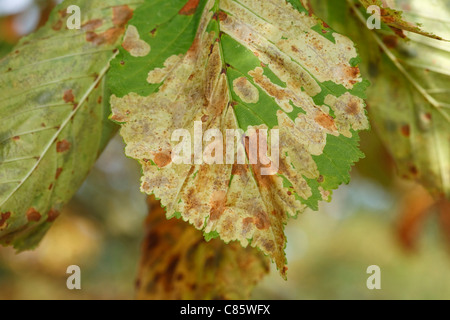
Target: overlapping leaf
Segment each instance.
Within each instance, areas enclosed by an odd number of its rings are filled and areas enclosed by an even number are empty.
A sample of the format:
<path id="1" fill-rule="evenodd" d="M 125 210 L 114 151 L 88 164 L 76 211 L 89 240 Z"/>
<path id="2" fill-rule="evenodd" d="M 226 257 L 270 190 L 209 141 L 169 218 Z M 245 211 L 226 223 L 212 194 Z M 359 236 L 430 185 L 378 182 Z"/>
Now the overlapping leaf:
<path id="1" fill-rule="evenodd" d="M 13 245 L 20 250 L 35 246 L 56 217 L 64 203 L 68 201 L 78 188 L 113 132 L 113 127 L 107 118 L 109 113 L 109 95 L 105 87 L 105 74 L 109 67 L 109 62 L 116 52 L 115 48 L 119 45 L 127 22 L 131 17 L 136 3 L 122 0 L 104 1 L 77 0 L 65 2 L 56 8 L 46 26 L 35 33 L 21 40 L 12 53 L 0 61 L 0 243 Z M 66 26 L 68 5 L 78 5 L 81 9 L 81 30 L 69 30 Z"/>
<path id="2" fill-rule="evenodd" d="M 362 56 L 362 73 L 369 76 L 372 84 L 368 92 L 371 118 L 385 144 L 395 159 L 401 176 L 419 181 L 437 197 L 450 196 L 450 43 L 410 33 L 407 36 L 412 40 L 407 42 L 399 41 L 394 34 L 389 35 L 382 31 L 371 31 L 364 27 L 365 19 L 362 12 L 355 7 L 356 1 L 319 1 L 313 0 L 312 4 L 317 14 L 329 20 L 329 24 L 338 30 L 350 36 L 357 44 Z M 420 22 L 425 30 L 441 35 L 445 38 L 450 38 L 449 18 L 450 14 L 450 2 L 438 0 L 433 1 L 433 7 L 424 1 L 410 0 L 397 1 L 407 19 Z"/>
<path id="3" fill-rule="evenodd" d="M 112 63 L 111 78 L 113 120 L 122 123 L 121 133 L 127 145 L 126 154 L 140 161 L 143 167 L 142 190 L 161 199 L 169 217 L 181 217 L 205 233 L 208 238 L 219 236 L 226 242 L 237 240 L 244 246 L 251 245 L 259 248 L 274 260 L 283 276 L 286 272 L 284 249 L 286 243 L 283 227 L 289 216 L 295 216 L 307 207 L 316 208 L 320 200 L 330 200 L 331 191 L 349 180 L 348 173 L 352 164 L 362 156 L 358 148 L 357 131 L 368 127 L 363 101 L 366 82 L 360 77 L 357 52 L 349 39 L 336 33 L 315 17 L 310 16 L 299 1 L 213 0 L 149 1 L 135 12 L 119 55 Z M 279 170 L 269 175 L 261 175 L 262 163 L 254 164 L 174 164 L 171 157 L 179 142 L 171 141 L 171 134 L 178 129 L 185 129 L 193 135 L 195 121 L 201 123 L 202 130 L 219 129 L 224 135 L 215 139 L 226 147 L 226 129 L 242 129 L 248 136 L 238 140 L 234 153 L 248 152 L 247 139 L 251 139 L 251 129 L 279 129 Z"/>
<path id="4" fill-rule="evenodd" d="M 406 39 L 406 35 L 402 31 L 406 31 L 415 33 L 432 38 L 440 40 L 444 40 L 439 36 L 421 29 L 419 25 L 410 22 L 405 20 L 403 16 L 403 12 L 392 8 L 388 6 L 385 0 L 358 0 L 363 4 L 365 8 L 369 8 L 371 6 L 378 6 L 380 9 L 381 20 L 386 24 L 399 36 Z"/>
<path id="5" fill-rule="evenodd" d="M 143 300 L 165 299 L 190 300 L 219 299 L 223 300 L 238 299 L 248 299 L 253 287 L 269 270 L 269 262 L 263 254 L 252 248 L 243 248 L 237 243 L 227 245 L 218 239 L 214 239 L 209 242 L 205 242 L 201 233 L 183 222 L 175 219 L 167 221 L 164 216 L 164 209 L 160 208 L 160 203 L 152 198 L 149 202 L 151 209 L 147 222 L 147 233 L 142 248 L 143 254 L 141 260 L 137 283 L 137 298 Z"/>

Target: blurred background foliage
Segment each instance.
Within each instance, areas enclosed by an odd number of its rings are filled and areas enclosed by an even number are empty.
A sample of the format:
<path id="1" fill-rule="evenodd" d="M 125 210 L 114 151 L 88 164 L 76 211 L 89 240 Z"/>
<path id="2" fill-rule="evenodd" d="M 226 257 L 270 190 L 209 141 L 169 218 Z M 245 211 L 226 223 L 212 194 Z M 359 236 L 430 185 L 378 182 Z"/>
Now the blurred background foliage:
<path id="1" fill-rule="evenodd" d="M 396 177 L 393 163 L 374 131 L 363 133 L 361 145 L 366 157 L 353 170 L 351 183 L 335 192 L 332 202 L 322 204 L 319 212 L 307 211 L 296 220 L 291 220 L 286 229 L 288 241 L 287 254 L 289 263 L 288 282 L 282 280 L 274 269 L 254 290 L 252 298 L 259 299 L 450 299 L 450 220 L 435 208 L 427 209 L 432 201 L 424 189 L 416 184 L 400 180 Z M 117 136 L 112 141 L 75 197 L 35 251 L 16 254 L 12 248 L 0 248 L 0 299 L 133 299 L 140 254 L 140 247 L 144 234 L 144 222 L 147 212 L 145 197 L 139 190 L 140 169 L 136 162 L 123 156 L 124 144 Z M 20 37 L 34 30 L 44 23 L 56 1 L 42 0 L 0 0 L 0 58 L 8 53 Z M 82 291 L 70 291 L 66 289 L 66 267 L 74 264 L 80 266 L 82 271 Z M 382 290 L 369 291 L 366 286 L 366 267 L 376 264 L 382 268 Z"/>

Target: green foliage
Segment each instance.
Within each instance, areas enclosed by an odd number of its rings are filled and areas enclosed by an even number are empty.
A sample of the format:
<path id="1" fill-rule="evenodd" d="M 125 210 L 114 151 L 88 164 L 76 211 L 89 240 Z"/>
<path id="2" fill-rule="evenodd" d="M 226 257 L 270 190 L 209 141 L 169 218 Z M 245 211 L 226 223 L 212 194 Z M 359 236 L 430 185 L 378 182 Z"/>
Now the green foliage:
<path id="1" fill-rule="evenodd" d="M 37 244 L 56 217 L 63 206 L 77 190 L 114 131 L 114 126 L 108 121 L 109 109 L 109 93 L 105 86 L 105 76 L 125 28 L 136 2 L 128 8 L 126 0 L 96 1 L 65 1 L 54 10 L 47 25 L 28 37 L 23 38 L 10 54 L 0 61 L 0 240 L 1 244 L 12 244 L 19 250 L 31 248 Z M 67 30 L 66 25 L 67 16 L 66 9 L 70 5 L 79 5 L 82 11 L 82 30 Z"/>

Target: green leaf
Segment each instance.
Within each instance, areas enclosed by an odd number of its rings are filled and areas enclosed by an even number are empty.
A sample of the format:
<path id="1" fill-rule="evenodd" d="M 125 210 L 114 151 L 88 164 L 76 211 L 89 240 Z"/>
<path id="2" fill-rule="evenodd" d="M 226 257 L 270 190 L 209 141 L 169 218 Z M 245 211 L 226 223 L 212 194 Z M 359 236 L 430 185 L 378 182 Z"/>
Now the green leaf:
<path id="1" fill-rule="evenodd" d="M 450 43 L 407 32 L 410 42 L 397 41 L 395 36 L 387 35 L 383 30 L 371 31 L 364 27 L 365 17 L 361 11 L 357 9 L 356 2 L 342 0 L 336 1 L 325 1 L 313 0 L 312 4 L 317 14 L 328 19 L 329 24 L 339 31 L 351 37 L 357 43 L 363 62 L 361 66 L 362 72 L 370 78 L 372 85 L 368 91 L 368 101 L 371 119 L 385 145 L 395 159 L 400 176 L 416 180 L 424 185 L 437 197 L 445 196 L 450 199 L 450 49 Z M 421 24 L 425 30 L 450 38 L 450 31 L 449 27 L 450 5 L 447 1 L 435 1 L 433 7 L 421 0 L 402 0 L 397 3 L 403 8 L 409 8 L 402 13 L 405 17 Z"/>
<path id="2" fill-rule="evenodd" d="M 359 150 L 356 131 L 368 128 L 368 122 L 364 109 L 364 92 L 367 82 L 362 79 L 355 64 L 359 59 L 352 42 L 329 28 L 321 21 L 308 13 L 298 0 L 279 0 L 267 1 L 245 0 L 148 1 L 136 11 L 128 27 L 133 29 L 116 59 L 112 62 L 111 79 L 113 120 L 122 123 L 121 133 L 127 145 L 126 154 L 140 161 L 143 168 L 142 191 L 160 198 L 169 218 L 179 215 L 209 237 L 219 235 L 224 242 L 236 241 L 259 248 L 274 260 L 283 277 L 286 271 L 284 226 L 289 217 L 294 217 L 308 207 L 317 209 L 319 200 L 329 200 L 332 190 L 349 181 L 348 171 L 353 163 L 363 156 Z M 171 156 L 179 142 L 171 141 L 171 134 L 177 129 L 186 129 L 194 138 L 194 121 L 200 121 L 203 131 L 215 128 L 224 134 L 216 138 L 226 146 L 226 129 L 241 129 L 247 137 L 238 140 L 234 155 L 241 151 L 247 154 L 246 163 L 212 164 L 174 164 Z M 261 162 L 249 164 L 248 145 L 244 142 L 259 136 L 250 130 L 279 130 L 279 171 L 263 176 Z M 149 46 L 148 55 L 136 55 L 138 48 Z"/>
<path id="3" fill-rule="evenodd" d="M 47 25 L 31 35 L 21 40 L 12 53 L 0 62 L 0 243 L 14 245 L 19 251 L 36 246 L 63 206 L 77 190 L 114 131 L 114 127 L 107 119 L 109 111 L 109 93 L 105 85 L 105 74 L 120 42 L 127 23 L 137 3 L 122 0 L 98 1 L 79 0 L 64 2 L 54 10 Z M 68 30 L 65 23 L 70 16 L 66 13 L 68 5 L 78 5 L 81 9 L 81 30 Z"/>

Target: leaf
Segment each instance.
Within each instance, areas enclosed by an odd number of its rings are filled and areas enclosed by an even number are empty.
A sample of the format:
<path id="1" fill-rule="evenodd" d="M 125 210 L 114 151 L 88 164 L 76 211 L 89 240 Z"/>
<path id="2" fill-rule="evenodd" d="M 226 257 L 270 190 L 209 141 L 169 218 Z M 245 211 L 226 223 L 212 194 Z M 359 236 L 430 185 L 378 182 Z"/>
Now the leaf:
<path id="1" fill-rule="evenodd" d="M 252 289 L 263 276 L 269 272 L 269 262 L 261 253 L 252 248 L 243 248 L 237 243 L 227 245 L 217 239 L 205 242 L 201 233 L 180 220 L 174 219 L 167 221 L 164 217 L 164 210 L 153 197 L 149 197 L 150 212 L 146 222 L 147 228 L 146 237 L 142 247 L 143 252 L 137 282 L 137 299 L 144 300 L 159 300 L 163 299 L 178 300 L 206 300 L 213 299 L 230 300 L 235 299 L 240 300 L 249 298 Z"/>
<path id="2" fill-rule="evenodd" d="M 404 20 L 402 11 L 395 10 L 387 5 L 386 0 L 358 0 L 366 8 L 374 5 L 380 7 L 381 20 L 391 28 L 396 34 L 402 38 L 406 38 L 405 34 L 401 31 L 406 31 L 415 33 L 432 38 L 440 40 L 444 39 L 431 33 L 425 31 L 420 28 L 420 25 L 415 24 Z M 405 2 L 410 1 L 406 0 Z"/>
<path id="3" fill-rule="evenodd" d="M 443 196 L 450 197 L 450 43 L 412 34 L 407 35 L 412 39 L 407 43 L 396 41 L 394 37 L 364 28 L 365 18 L 351 1 L 338 0 L 340 1 L 312 1 L 315 12 L 321 16 L 329 18 L 329 24 L 339 31 L 351 37 L 357 44 L 364 63 L 361 64 L 362 73 L 368 76 L 372 85 L 368 91 L 368 102 L 372 122 L 386 146 L 396 161 L 400 176 L 420 182 L 438 198 Z M 421 1 L 409 0 L 402 1 L 403 7 L 409 6 L 409 11 L 403 14 L 413 17 L 420 17 L 425 28 L 449 38 L 448 18 L 450 11 L 450 4 L 445 1 L 434 1 L 434 8 Z"/>
<path id="4" fill-rule="evenodd" d="M 58 6 L 45 27 L 20 41 L 11 54 L 0 62 L 0 215 L 0 243 L 13 244 L 19 251 L 36 246 L 63 206 L 76 191 L 113 133 L 114 128 L 108 120 L 109 106 L 109 93 L 105 86 L 105 76 L 111 58 L 115 55 L 127 22 L 131 17 L 136 1 L 128 6 L 125 0 L 97 1 L 77 0 L 69 3 L 81 7 L 82 29 L 69 31 L 66 27 L 68 1 Z"/>
<path id="5" fill-rule="evenodd" d="M 143 168 L 142 191 L 160 198 L 168 217 L 181 217 L 210 237 L 218 235 L 224 242 L 238 241 L 245 247 L 251 244 L 272 258 L 284 277 L 286 273 L 284 226 L 289 217 L 294 217 L 308 207 L 317 209 L 319 200 L 329 200 L 332 190 L 349 181 L 349 171 L 353 163 L 363 156 L 359 150 L 357 130 L 368 128 L 363 99 L 366 83 L 359 74 L 357 53 L 351 41 L 330 29 L 322 22 L 308 13 L 299 1 L 247 1 L 192 1 L 172 0 L 168 1 L 148 1 L 136 11 L 129 27 L 138 29 L 139 39 L 147 43 L 151 49 L 147 56 L 134 57 L 129 47 L 123 48 L 111 67 L 112 119 L 122 124 L 121 134 L 127 144 L 126 154 L 140 161 Z M 238 137 L 233 159 L 243 152 L 248 155 L 246 163 L 212 164 L 174 164 L 171 156 L 179 142 L 171 141 L 171 134 L 178 129 L 185 129 L 193 136 L 194 121 L 201 123 L 202 132 L 217 127 L 223 135 L 216 140 L 226 146 L 226 129 L 240 129 L 248 134 Z M 261 161 L 249 165 L 248 150 L 251 139 L 270 141 L 272 136 L 264 136 L 264 130 L 279 129 L 279 170 L 263 176 Z"/>

